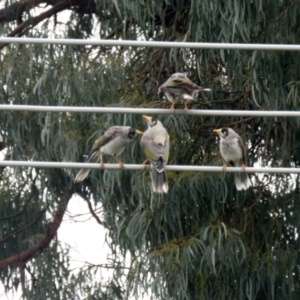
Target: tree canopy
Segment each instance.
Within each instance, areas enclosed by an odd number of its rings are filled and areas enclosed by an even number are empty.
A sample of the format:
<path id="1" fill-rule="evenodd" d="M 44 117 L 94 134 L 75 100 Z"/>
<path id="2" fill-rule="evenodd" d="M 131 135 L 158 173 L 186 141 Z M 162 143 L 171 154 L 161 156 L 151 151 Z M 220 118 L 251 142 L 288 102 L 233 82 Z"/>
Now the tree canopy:
<path id="1" fill-rule="evenodd" d="M 169 192 L 164 197 L 152 193 L 148 172 L 130 171 L 93 170 L 87 179 L 80 184 L 74 185 L 75 169 L 0 168 L 0 278 L 7 291 L 15 287 L 22 289 L 23 299 L 78 299 L 83 295 L 83 299 L 125 299 L 151 291 L 152 298 L 163 299 L 297 299 L 300 293 L 299 280 L 299 183 L 299 176 L 290 174 L 251 174 L 252 187 L 246 191 L 237 192 L 232 174 L 193 172 L 168 172 Z M 299 110 L 300 52 L 127 47 L 84 46 L 17 44 L 0 44 L 0 98 L 2 104 L 143 107 L 165 108 L 171 106 L 156 90 L 174 72 L 185 72 L 194 83 L 212 89 L 211 93 L 199 96 L 190 109 L 259 110 Z M 300 44 L 300 7 L 298 1 L 286 0 L 245 1 L 177 0 L 166 1 L 42 0 L 11 1 L 4 0 L 0 9 L 0 36 L 83 38 L 203 42 Z M 171 146 L 169 164 L 188 165 L 222 165 L 217 139 L 211 130 L 229 126 L 239 133 L 247 144 L 248 166 L 256 164 L 271 167 L 300 167 L 300 130 L 298 118 L 226 117 L 207 116 L 203 117 L 169 115 L 159 117 L 170 135 Z M 115 125 L 129 125 L 143 131 L 146 126 L 140 115 L 4 111 L 0 111 L 0 149 L 7 160 L 83 162 L 95 139 L 109 127 Z M 68 252 L 56 235 L 69 202 L 74 194 L 79 194 L 89 207 L 91 215 L 110 232 L 107 241 L 114 256 L 111 266 L 114 275 L 106 283 L 95 276 L 101 266 L 85 266 L 75 275 L 71 271 Z M 137 137 L 120 156 L 125 163 L 142 163 L 145 159 Z M 97 228 L 88 234 L 94 239 L 98 238 Z M 130 266 L 124 267 L 124 258 L 130 256 Z M 94 213 L 97 207 L 101 207 L 101 214 Z"/>

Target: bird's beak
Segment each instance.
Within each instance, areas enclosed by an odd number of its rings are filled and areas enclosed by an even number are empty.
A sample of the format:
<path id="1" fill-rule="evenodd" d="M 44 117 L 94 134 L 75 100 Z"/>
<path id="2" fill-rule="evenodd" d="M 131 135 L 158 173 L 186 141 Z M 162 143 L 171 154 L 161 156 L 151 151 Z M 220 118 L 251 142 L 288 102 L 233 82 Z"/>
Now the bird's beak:
<path id="1" fill-rule="evenodd" d="M 144 115 L 143 114 L 143 118 L 148 122 L 151 122 L 151 117 Z"/>
<path id="2" fill-rule="evenodd" d="M 213 130 L 213 132 L 218 134 L 222 131 L 220 129 L 217 129 Z"/>
<path id="3" fill-rule="evenodd" d="M 136 129 L 136 134 L 143 135 L 144 132 L 137 130 Z"/>

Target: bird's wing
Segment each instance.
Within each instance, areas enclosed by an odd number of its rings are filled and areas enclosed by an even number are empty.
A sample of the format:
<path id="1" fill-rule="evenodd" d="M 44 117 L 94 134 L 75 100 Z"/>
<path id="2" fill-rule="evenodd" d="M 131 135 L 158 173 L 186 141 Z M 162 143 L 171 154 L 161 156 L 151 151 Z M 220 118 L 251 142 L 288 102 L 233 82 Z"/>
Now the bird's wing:
<path id="1" fill-rule="evenodd" d="M 245 165 L 246 163 L 246 150 L 242 139 L 238 134 L 237 137 L 238 144 L 242 151 L 242 161 Z"/>
<path id="2" fill-rule="evenodd" d="M 186 83 L 186 82 L 185 78 L 177 78 L 172 80 L 172 85 L 175 84 L 179 84 Z"/>
<path id="3" fill-rule="evenodd" d="M 164 161 L 167 162 L 169 157 L 169 151 L 170 147 L 169 136 L 165 129 L 163 127 L 162 129 L 164 130 L 161 130 L 154 140 L 154 144 L 158 149 L 160 152 L 160 154 Z"/>
<path id="4" fill-rule="evenodd" d="M 94 152 L 98 150 L 103 146 L 117 137 L 120 133 L 120 127 L 118 126 L 112 126 L 114 127 L 110 127 L 101 137 L 96 140 L 91 150 L 90 151 L 88 156 L 90 157 Z"/>
<path id="5" fill-rule="evenodd" d="M 203 88 L 192 82 L 189 78 L 185 77 L 181 78 L 177 78 L 170 80 L 168 80 L 165 84 L 164 88 L 162 90 L 166 89 L 167 90 L 175 92 L 175 93 L 179 91 L 183 96 L 183 98 L 187 100 L 191 100 L 195 99 L 193 97 L 195 92 L 203 90 Z"/>
<path id="6" fill-rule="evenodd" d="M 169 157 L 170 143 L 169 135 L 167 134 L 165 147 L 164 156 L 164 160 L 168 161 Z"/>
<path id="7" fill-rule="evenodd" d="M 167 89 L 169 87 L 178 88 L 178 89 L 182 87 L 182 85 L 187 84 L 193 84 L 188 78 L 184 77 L 185 78 L 169 78 L 167 81 L 164 85 Z"/>
<path id="8" fill-rule="evenodd" d="M 146 156 L 149 160 L 155 160 L 155 151 L 152 150 L 153 146 L 151 145 L 152 140 L 152 136 L 150 132 L 150 130 L 146 130 L 148 131 L 145 131 L 141 139 L 140 144 L 142 149 Z"/>

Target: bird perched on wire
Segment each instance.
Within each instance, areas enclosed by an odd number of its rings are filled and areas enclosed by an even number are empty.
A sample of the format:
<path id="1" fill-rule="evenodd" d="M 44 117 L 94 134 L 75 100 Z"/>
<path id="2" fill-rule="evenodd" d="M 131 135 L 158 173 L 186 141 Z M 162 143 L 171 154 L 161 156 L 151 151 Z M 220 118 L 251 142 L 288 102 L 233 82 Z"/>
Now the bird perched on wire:
<path id="1" fill-rule="evenodd" d="M 167 81 L 158 88 L 158 91 L 164 93 L 168 100 L 168 101 L 172 103 L 170 109 L 173 110 L 175 109 L 175 103 L 178 102 L 184 101 L 184 110 L 188 110 L 187 103 L 194 100 L 195 93 L 205 91 L 212 91 L 208 88 L 204 88 L 193 83 L 185 74 L 181 73 L 174 73 Z"/>
<path id="2" fill-rule="evenodd" d="M 242 139 L 233 129 L 229 128 L 223 128 L 219 129 L 212 130 L 219 135 L 220 139 L 219 143 L 221 155 L 225 161 L 223 168 L 225 170 L 227 166 L 232 165 L 230 166 L 237 167 L 241 167 L 243 171 L 245 170 L 246 164 L 246 150 Z M 235 173 L 235 182 L 237 190 L 247 189 L 251 186 L 251 182 L 246 172 L 239 172 L 241 173 Z"/>
<path id="3" fill-rule="evenodd" d="M 148 159 L 151 165 L 151 171 L 152 187 L 154 192 L 160 194 L 167 193 L 168 189 L 168 185 L 165 168 L 168 162 L 170 145 L 169 136 L 166 130 L 160 121 L 152 117 L 144 116 L 142 117 L 147 121 L 148 129 L 144 133 L 141 139 L 140 143 L 141 147 L 147 158 L 147 160 L 143 163 L 144 165 Z"/>
<path id="4" fill-rule="evenodd" d="M 143 134 L 143 132 L 137 130 L 129 126 L 112 126 L 98 139 L 95 142 L 93 146 L 88 155 L 88 163 L 95 163 L 100 162 L 100 168 L 104 168 L 103 159 L 103 154 L 113 155 L 115 159 L 120 165 L 121 168 L 125 168 L 122 162 L 118 156 L 123 152 L 127 145 L 131 142 L 133 137 L 137 134 Z M 81 169 L 76 176 L 75 183 L 79 182 L 85 179 L 89 173 L 91 169 Z"/>

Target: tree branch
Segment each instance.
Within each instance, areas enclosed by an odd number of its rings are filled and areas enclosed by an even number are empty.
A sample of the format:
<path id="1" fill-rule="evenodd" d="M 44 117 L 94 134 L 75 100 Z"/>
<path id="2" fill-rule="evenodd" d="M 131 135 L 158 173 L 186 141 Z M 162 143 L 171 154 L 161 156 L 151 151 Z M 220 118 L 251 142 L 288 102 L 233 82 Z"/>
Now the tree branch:
<path id="1" fill-rule="evenodd" d="M 55 5 L 50 9 L 31 19 L 21 23 L 10 33 L 6 36 L 8 37 L 12 37 L 17 35 L 21 35 L 25 32 L 21 32 L 30 26 L 30 27 L 34 27 L 35 26 L 42 21 L 67 8 L 71 6 L 70 1 L 66 0 L 60 2 Z"/>
<path id="2" fill-rule="evenodd" d="M 32 247 L 28 250 L 0 261 L 0 269 L 4 268 L 13 264 L 25 262 L 31 259 L 48 247 L 52 240 L 56 234 L 60 226 L 69 201 L 73 194 L 73 191 L 68 190 L 66 193 L 65 200 L 59 205 L 52 222 L 49 226 L 44 236 Z"/>
<path id="3" fill-rule="evenodd" d="M 0 24 L 2 24 L 17 21 L 20 25 L 22 22 L 22 16 L 25 11 L 29 11 L 32 8 L 36 7 L 41 4 L 45 4 L 46 6 L 50 5 L 54 7 L 58 7 L 62 5 L 68 5 L 62 9 L 71 8 L 75 11 L 80 14 L 88 14 L 97 12 L 96 5 L 95 1 L 77 0 L 19 0 L 19 1 L 8 6 L 0 10 Z"/>
<path id="4" fill-rule="evenodd" d="M 18 22 L 19 25 L 11 32 L 6 36 L 9 37 L 13 37 L 17 35 L 20 36 L 24 34 L 25 29 L 29 29 L 31 26 L 31 28 L 35 26 L 42 21 L 69 7 L 71 6 L 70 1 L 66 0 L 60 2 L 55 5 L 50 9 L 39 15 L 31 19 L 20 23 Z M 0 50 L 7 46 L 9 44 L 3 44 L 0 46 Z M 20 20 L 20 18 L 17 19 Z"/>
<path id="5" fill-rule="evenodd" d="M 19 2 L 13 3 L 13 4 L 2 9 L 0 9 L 0 24 L 16 21 L 20 19 L 23 13 L 27 8 L 28 10 L 28 6 L 36 6 L 44 2 L 47 2 L 44 0 L 20 0 Z"/>
<path id="6" fill-rule="evenodd" d="M 87 199 L 87 201 L 86 199 L 90 212 L 97 222 L 98 224 L 103 225 L 103 223 L 97 215 L 93 209 L 91 202 Z"/>
<path id="7" fill-rule="evenodd" d="M 90 210 L 90 212 L 97 222 L 98 224 L 103 225 L 103 223 L 97 215 L 94 210 L 90 201 L 84 194 L 79 191 L 77 191 L 77 194 L 81 197 L 87 202 L 89 210 Z"/>

